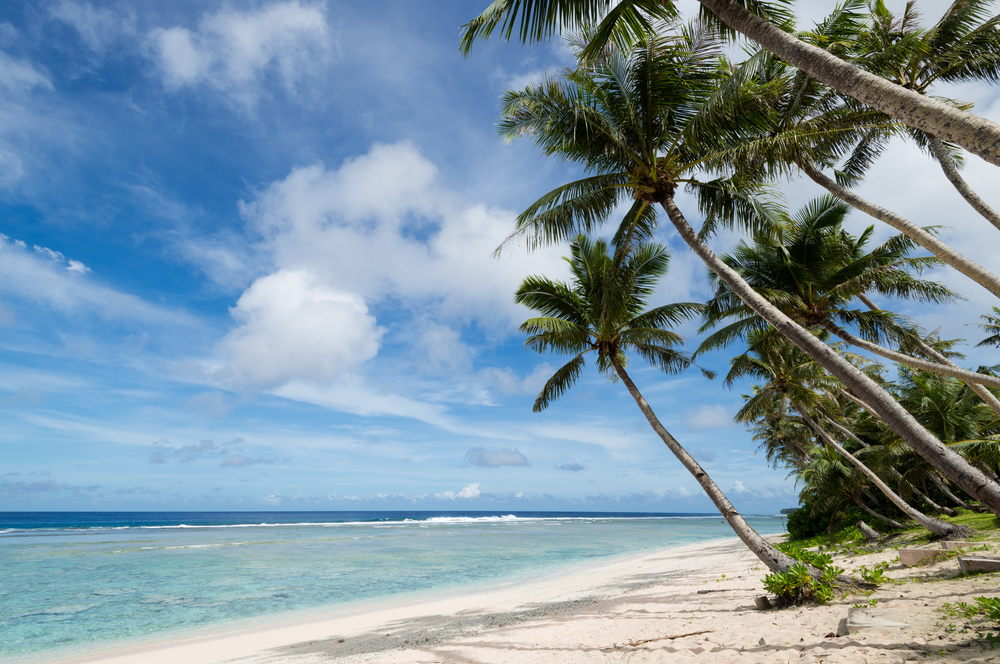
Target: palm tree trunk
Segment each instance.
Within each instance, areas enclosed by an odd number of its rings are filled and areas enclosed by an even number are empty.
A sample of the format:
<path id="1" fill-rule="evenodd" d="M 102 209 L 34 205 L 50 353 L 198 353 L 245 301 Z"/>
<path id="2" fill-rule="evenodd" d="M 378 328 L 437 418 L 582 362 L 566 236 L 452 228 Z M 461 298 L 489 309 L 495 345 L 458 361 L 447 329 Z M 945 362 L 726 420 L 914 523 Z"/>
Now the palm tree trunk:
<path id="1" fill-rule="evenodd" d="M 955 188 L 969 204 L 996 228 L 1000 230 L 1000 214 L 979 197 L 959 173 L 955 161 L 947 150 L 943 142 L 935 136 L 927 135 L 930 146 L 945 175 Z"/>
<path id="2" fill-rule="evenodd" d="M 881 538 L 881 533 L 879 533 L 866 524 L 863 520 L 859 520 L 856 525 L 862 533 L 866 540 L 870 542 Z"/>
<path id="3" fill-rule="evenodd" d="M 965 509 L 976 512 L 983 512 L 982 508 L 969 504 L 951 491 L 946 480 L 944 480 L 935 473 L 931 473 L 929 476 L 932 482 L 954 503 Z"/>
<path id="4" fill-rule="evenodd" d="M 1000 400 L 983 385 L 974 382 L 962 380 L 993 412 L 1000 416 Z M 914 343 L 922 353 L 937 363 L 948 367 L 959 368 L 945 356 L 939 353 L 921 339 L 917 338 Z M 857 297 L 873 311 L 880 311 L 880 308 L 866 296 L 861 294 Z"/>
<path id="5" fill-rule="evenodd" d="M 853 496 L 854 502 L 867 513 L 877 519 L 881 520 L 892 528 L 898 530 L 905 530 L 906 526 L 888 517 L 882 515 L 876 512 L 862 501 L 859 496 Z"/>
<path id="6" fill-rule="evenodd" d="M 981 374 L 956 367 L 928 361 L 885 348 L 879 345 L 860 338 L 832 323 L 828 322 L 823 325 L 825 329 L 850 344 L 873 353 L 882 357 L 906 366 L 936 374 L 955 378 L 963 382 L 968 382 L 1000 388 L 1000 377 Z"/>
<path id="7" fill-rule="evenodd" d="M 900 231 L 942 261 L 981 285 L 995 295 L 1000 298 L 1000 278 L 956 251 L 927 231 L 899 215 L 868 201 L 824 175 L 808 162 L 800 161 L 798 165 L 802 171 L 818 184 L 843 201 L 877 219 Z"/>
<path id="8" fill-rule="evenodd" d="M 920 525 L 935 535 L 951 536 L 961 528 L 949 523 L 926 515 L 908 504 L 886 484 L 869 468 L 840 445 L 800 409 L 796 409 L 802 419 L 810 426 L 823 441 L 834 449 L 860 471 L 898 508 L 913 519 Z"/>
<path id="9" fill-rule="evenodd" d="M 956 516 L 957 512 L 951 508 L 941 505 L 935 501 L 924 492 L 911 483 L 908 483 L 912 491 L 922 499 L 932 509 L 938 512 L 941 512 L 949 516 Z"/>
<path id="10" fill-rule="evenodd" d="M 926 501 L 933 509 L 954 517 L 957 513 L 949 508 L 939 505 L 910 483 L 905 480 L 894 468 L 890 468 L 893 475 L 901 484 L 905 483 L 911 490 Z M 844 426 L 839 424 L 827 416 L 825 419 L 837 429 L 865 448 L 869 448 L 869 445 Z M 930 473 L 933 480 L 935 473 Z"/>
<path id="11" fill-rule="evenodd" d="M 661 203 L 669 218 L 683 239 L 718 277 L 748 306 L 840 381 L 857 396 L 870 405 L 877 415 L 911 447 L 934 467 L 1000 517 L 1000 485 L 989 480 L 984 474 L 942 443 L 917 422 L 915 418 L 871 379 L 811 333 L 798 325 L 750 287 L 738 274 L 718 258 L 690 226 L 672 199 L 668 198 Z"/>
<path id="12" fill-rule="evenodd" d="M 751 39 L 786 62 L 835 89 L 906 124 L 959 145 L 996 165 L 1000 165 L 1000 124 L 959 110 L 953 107 L 897 85 L 848 63 L 820 48 L 807 44 L 763 19 L 752 14 L 734 0 L 699 0 L 701 5 L 710 10 L 731 28 Z"/>
<path id="13" fill-rule="evenodd" d="M 653 429 L 668 448 L 696 479 L 744 544 L 773 572 L 785 572 L 797 561 L 778 550 L 755 531 L 737 511 L 724 494 L 697 462 L 673 437 L 660 422 L 651 408 L 616 357 L 612 356 L 611 360 L 618 375 L 627 388 Z M 810 566 L 810 571 L 816 575 L 820 573 Z"/>

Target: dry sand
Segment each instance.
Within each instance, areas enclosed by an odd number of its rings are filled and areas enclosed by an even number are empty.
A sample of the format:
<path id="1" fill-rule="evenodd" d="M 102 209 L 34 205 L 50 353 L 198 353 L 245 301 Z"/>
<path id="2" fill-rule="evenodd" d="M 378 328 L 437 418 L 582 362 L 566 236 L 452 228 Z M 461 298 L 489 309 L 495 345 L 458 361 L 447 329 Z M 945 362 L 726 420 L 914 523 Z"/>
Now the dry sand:
<path id="1" fill-rule="evenodd" d="M 1000 649 L 985 649 L 975 640 L 978 621 L 947 615 L 940 609 L 945 603 L 968 602 L 976 595 L 1000 596 L 997 574 L 955 578 L 958 566 L 954 558 L 911 570 L 894 563 L 887 573 L 902 582 L 884 585 L 869 596 L 845 596 L 826 605 L 773 611 L 756 611 L 753 599 L 763 593 L 764 568 L 735 538 L 683 547 L 573 569 L 530 582 L 461 595 L 331 615 L 309 621 L 184 640 L 75 660 L 119 664 L 269 664 L 368 663 L 393 664 L 484 664 L 554 662 L 606 663 L 809 663 L 1000 662 Z M 881 627 L 845 634 L 844 620 L 854 604 L 865 604 L 868 616 L 909 624 L 905 629 Z M 895 548 L 837 562 L 848 571 L 895 557 Z"/>

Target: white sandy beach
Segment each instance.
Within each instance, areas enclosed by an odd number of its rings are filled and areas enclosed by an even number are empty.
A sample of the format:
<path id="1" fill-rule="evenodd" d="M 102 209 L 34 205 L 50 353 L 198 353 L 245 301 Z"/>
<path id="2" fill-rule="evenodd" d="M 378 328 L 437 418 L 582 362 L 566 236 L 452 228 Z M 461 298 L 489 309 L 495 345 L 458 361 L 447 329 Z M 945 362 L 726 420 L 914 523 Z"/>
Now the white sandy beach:
<path id="1" fill-rule="evenodd" d="M 822 606 L 763 612 L 755 609 L 753 599 L 762 593 L 763 566 L 734 538 L 669 549 L 568 570 L 530 582 L 437 599 L 381 606 L 351 613 L 334 613 L 314 620 L 192 638 L 72 660 L 120 664 L 215 664 L 220 662 L 310 664 L 322 662 L 405 664 L 459 663 L 472 664 L 555 662 L 701 662 L 724 663 L 831 662 L 900 663 L 911 661 L 970 661 L 1000 662 L 1000 649 L 984 651 L 969 645 L 969 634 L 942 628 L 940 606 L 943 602 L 968 601 L 976 594 L 997 595 L 996 577 L 990 575 L 937 582 L 954 576 L 954 560 L 912 570 L 890 567 L 890 575 L 911 580 L 905 584 L 884 586 L 869 598 L 878 601 L 871 613 L 885 619 L 909 623 L 909 628 L 876 628 L 861 634 L 839 636 L 849 607 L 860 599 L 847 597 Z M 893 558 L 895 550 L 839 562 L 851 572 L 859 565 Z"/>

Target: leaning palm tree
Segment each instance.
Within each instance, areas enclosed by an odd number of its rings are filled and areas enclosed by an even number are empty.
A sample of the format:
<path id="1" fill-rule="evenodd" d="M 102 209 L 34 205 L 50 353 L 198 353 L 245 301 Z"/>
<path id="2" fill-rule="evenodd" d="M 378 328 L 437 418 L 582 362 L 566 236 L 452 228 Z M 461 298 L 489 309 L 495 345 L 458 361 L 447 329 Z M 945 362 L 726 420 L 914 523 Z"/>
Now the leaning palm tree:
<path id="1" fill-rule="evenodd" d="M 782 553 L 751 528 L 705 471 L 663 426 L 626 371 L 629 353 L 670 374 L 692 365 L 690 357 L 675 348 L 682 339 L 668 327 L 697 314 L 702 306 L 694 303 L 670 304 L 647 310 L 646 303 L 658 280 L 668 270 L 669 256 L 662 246 L 649 243 L 627 245 L 610 254 L 608 244 L 602 240 L 593 241 L 582 235 L 571 242 L 569 263 L 572 276 L 571 283 L 553 281 L 541 276 L 527 277 L 516 293 L 514 301 L 542 314 L 526 321 L 519 329 L 528 335 L 525 345 L 537 351 L 566 353 L 574 356 L 547 381 L 534 403 L 533 410 L 539 413 L 571 387 L 584 369 L 587 355 L 593 354 L 598 369 L 603 373 L 618 377 L 625 385 L 657 435 L 698 482 L 742 541 L 773 571 L 787 571 L 796 561 Z"/>
<path id="2" fill-rule="evenodd" d="M 881 0 L 877 0 L 870 7 L 871 21 L 867 30 L 861 32 L 856 41 L 857 63 L 864 68 L 896 84 L 923 95 L 932 95 L 935 83 L 957 83 L 971 81 L 983 81 L 994 83 L 1000 81 L 1000 16 L 991 16 L 990 7 L 992 0 L 955 0 L 936 23 L 927 28 L 920 27 L 916 3 L 908 2 L 902 14 L 893 14 Z M 1000 229 L 1000 214 L 985 202 L 960 175 L 957 161 L 950 146 L 933 134 L 911 129 L 908 133 L 922 147 L 929 150 L 938 162 L 947 178 L 968 203 L 996 228 Z M 972 105 L 938 98 L 946 103 L 967 109 Z"/>
<path id="3" fill-rule="evenodd" d="M 886 340 L 903 346 L 919 344 L 928 352 L 940 355 L 927 346 L 907 319 L 873 305 L 867 295 L 878 295 L 938 304 L 956 301 L 958 295 L 939 283 L 918 278 L 915 274 L 939 263 L 935 259 L 910 256 L 914 244 L 904 236 L 894 236 L 870 250 L 867 246 L 875 229 L 869 226 L 858 238 L 847 233 L 843 226 L 849 207 L 831 195 L 811 201 L 771 233 L 755 233 L 752 244 L 741 241 L 731 253 L 722 257 L 748 284 L 803 327 L 825 330 L 854 346 L 910 367 L 1000 389 L 1000 377 L 962 369 L 945 358 L 945 363 L 932 362 L 884 347 Z M 745 338 L 750 331 L 767 329 L 768 324 L 732 292 L 725 283 L 720 282 L 707 310 L 702 332 L 728 319 L 736 320 L 705 339 L 698 352 L 730 344 L 735 338 Z M 871 303 L 859 309 L 854 300 Z M 847 328 L 857 328 L 857 336 Z"/>
<path id="4" fill-rule="evenodd" d="M 781 92 L 773 97 L 776 105 L 770 123 L 757 140 L 737 146 L 727 157 L 739 172 L 765 173 L 774 178 L 803 174 L 843 201 L 901 232 L 942 261 L 1000 297 L 1000 277 L 957 251 L 928 229 L 859 195 L 850 185 L 857 182 L 874 162 L 892 137 L 905 129 L 885 115 L 841 96 L 822 82 L 791 67 L 766 51 L 759 51 L 739 66 L 734 75 L 780 86 Z M 845 0 L 801 38 L 844 59 L 858 58 L 855 47 L 869 31 L 861 0 Z M 836 178 L 828 177 L 822 170 L 828 167 L 835 168 Z M 909 135 L 927 136 L 916 130 L 910 130 Z M 865 63 L 874 65 L 880 60 L 876 58 Z"/>
<path id="5" fill-rule="evenodd" d="M 717 226 L 726 223 L 760 228 L 771 222 L 768 209 L 754 203 L 754 183 L 718 172 L 713 180 L 703 181 L 695 177 L 709 164 L 713 155 L 756 133 L 766 109 L 766 90 L 730 83 L 719 70 L 720 53 L 710 36 L 691 28 L 687 32 L 653 35 L 633 49 L 624 50 L 612 45 L 563 76 L 505 95 L 500 131 L 510 139 L 530 135 L 544 151 L 580 165 L 588 171 L 587 177 L 564 185 L 543 196 L 518 217 L 514 236 L 527 236 L 530 243 L 553 243 L 597 227 L 623 203 L 632 202 L 616 237 L 623 244 L 651 235 L 656 223 L 655 207 L 661 207 L 682 239 L 737 296 L 776 329 L 825 368 L 894 429 L 909 445 L 949 478 L 1000 516 L 1000 488 L 934 437 L 874 381 L 759 294 L 715 254 L 691 226 L 675 202 L 675 192 L 681 183 L 696 196 L 701 208 Z"/>
<path id="6" fill-rule="evenodd" d="M 1000 166 L 1000 125 L 902 87 L 861 69 L 824 50 L 798 39 L 785 30 L 791 25 L 791 17 L 782 3 L 753 0 L 741 3 L 734 0 L 699 0 L 703 8 L 703 17 L 717 19 L 730 29 L 740 33 L 790 64 L 822 81 L 831 87 L 920 130 L 957 144 L 995 164 Z M 597 53 L 611 40 L 619 46 L 630 45 L 645 38 L 650 29 L 650 18 L 675 18 L 676 11 L 672 0 L 495 0 L 478 17 L 463 27 L 462 48 L 467 54 L 476 40 L 488 38 L 496 29 L 507 40 L 516 32 L 522 42 L 537 41 L 548 38 L 560 30 L 575 31 L 597 22 L 601 22 L 587 55 Z"/>

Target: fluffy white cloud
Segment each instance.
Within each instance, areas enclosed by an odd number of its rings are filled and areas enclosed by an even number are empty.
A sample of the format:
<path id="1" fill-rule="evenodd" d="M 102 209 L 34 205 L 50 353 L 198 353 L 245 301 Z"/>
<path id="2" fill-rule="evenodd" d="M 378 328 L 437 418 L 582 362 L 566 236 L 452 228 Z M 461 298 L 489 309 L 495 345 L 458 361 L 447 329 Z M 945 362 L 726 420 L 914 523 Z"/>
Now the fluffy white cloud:
<path id="1" fill-rule="evenodd" d="M 446 499 L 450 500 L 461 499 L 469 499 L 478 497 L 481 492 L 479 488 L 482 483 L 471 483 L 456 493 L 450 490 L 440 493 L 436 493 L 435 496 L 439 499 Z"/>
<path id="2" fill-rule="evenodd" d="M 328 59 L 331 48 L 323 5 L 294 2 L 269 3 L 258 9 L 245 12 L 226 7 L 214 14 L 203 16 L 196 30 L 178 26 L 154 30 L 150 35 L 151 51 L 162 73 L 166 86 L 173 89 L 204 84 L 226 93 L 239 102 L 250 103 L 257 95 L 256 87 L 266 76 L 276 76 L 289 92 L 294 92 L 296 84 L 302 77 L 315 71 L 316 65 Z"/>
<path id="3" fill-rule="evenodd" d="M 735 427 L 732 417 L 732 413 L 723 405 L 715 404 L 717 405 L 702 405 L 694 410 L 687 413 L 684 418 L 684 423 L 690 431 L 701 431 L 713 429 L 723 429 Z"/>
<path id="4" fill-rule="evenodd" d="M 552 277 L 565 276 L 562 247 L 548 248 L 529 255 L 515 248 L 496 261 L 490 256 L 513 227 L 514 213 L 477 204 L 464 204 L 455 193 L 437 183 L 437 169 L 409 141 L 389 145 L 374 145 L 368 153 L 347 161 L 337 170 L 327 170 L 321 164 L 296 169 L 285 179 L 266 188 L 254 200 L 241 205 L 246 220 L 266 238 L 261 248 L 276 266 L 283 269 L 307 269 L 323 282 L 373 301 L 391 298 L 407 308 L 419 309 L 435 321 L 478 322 L 490 328 L 509 330 L 509 325 L 524 318 L 524 309 L 512 303 L 512 294 L 525 275 L 540 272 Z"/>
<path id="5" fill-rule="evenodd" d="M 255 281 L 230 312 L 240 324 L 221 341 L 221 348 L 228 362 L 214 374 L 217 380 L 240 389 L 270 389 L 284 385 L 294 379 L 326 384 L 375 356 L 383 333 L 359 296 L 339 291 L 319 283 L 309 272 L 298 270 L 283 270 Z"/>

